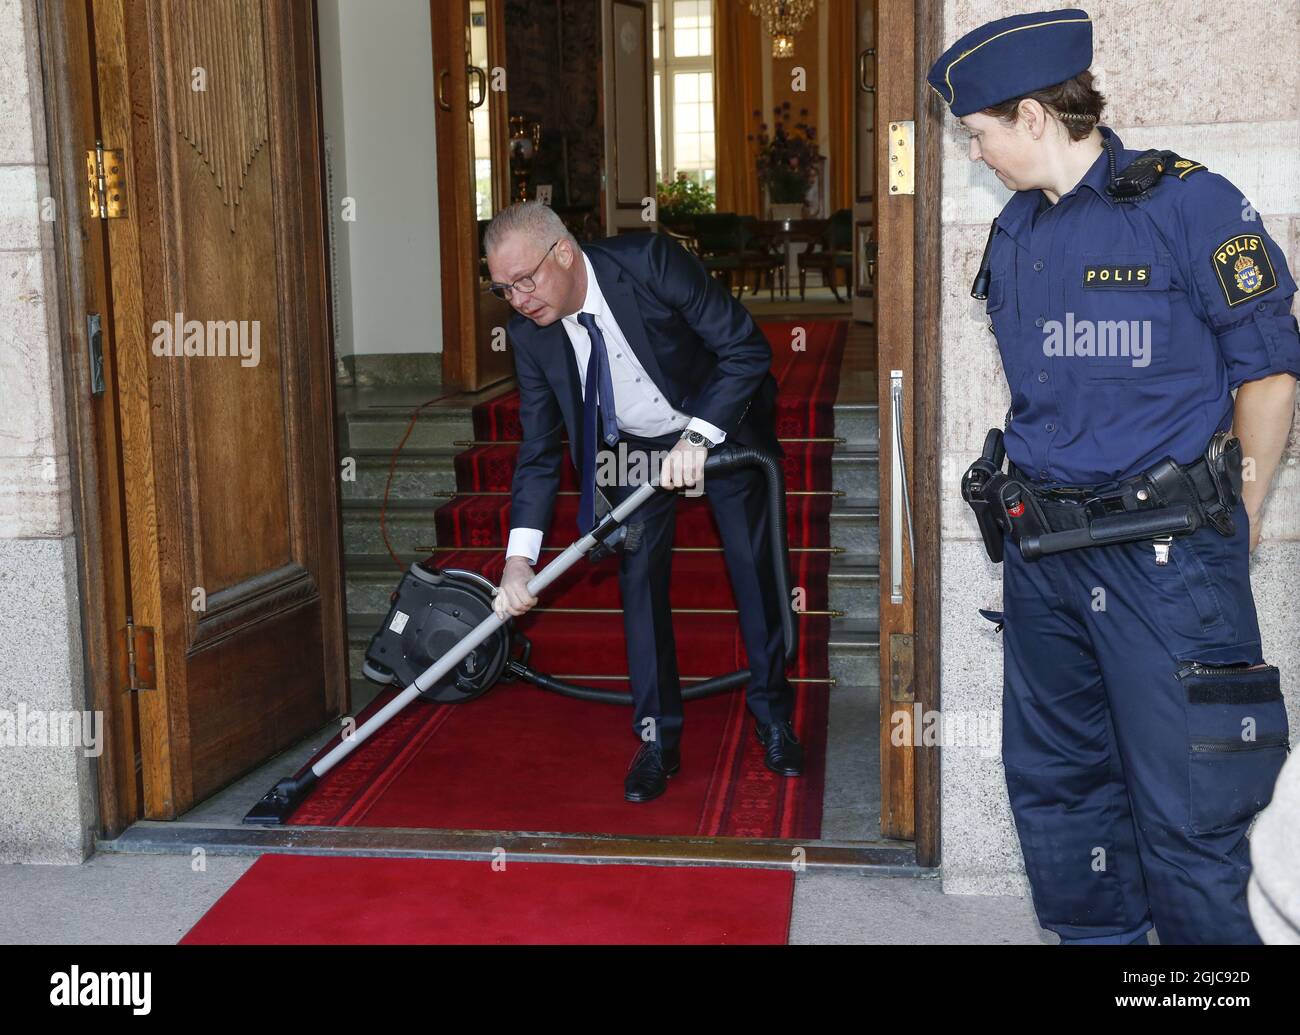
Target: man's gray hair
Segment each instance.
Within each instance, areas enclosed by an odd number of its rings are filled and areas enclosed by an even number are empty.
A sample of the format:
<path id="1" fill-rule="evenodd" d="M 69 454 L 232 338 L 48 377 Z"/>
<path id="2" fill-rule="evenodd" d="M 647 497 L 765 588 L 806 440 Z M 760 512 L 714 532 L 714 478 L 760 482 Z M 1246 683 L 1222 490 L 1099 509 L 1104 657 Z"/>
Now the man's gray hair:
<path id="1" fill-rule="evenodd" d="M 533 240 L 545 248 L 558 239 L 567 239 L 576 250 L 578 242 L 557 214 L 548 205 L 536 200 L 528 200 L 513 204 L 502 210 L 491 220 L 484 232 L 483 243 L 485 255 L 490 255 L 509 236 L 519 234 Z"/>

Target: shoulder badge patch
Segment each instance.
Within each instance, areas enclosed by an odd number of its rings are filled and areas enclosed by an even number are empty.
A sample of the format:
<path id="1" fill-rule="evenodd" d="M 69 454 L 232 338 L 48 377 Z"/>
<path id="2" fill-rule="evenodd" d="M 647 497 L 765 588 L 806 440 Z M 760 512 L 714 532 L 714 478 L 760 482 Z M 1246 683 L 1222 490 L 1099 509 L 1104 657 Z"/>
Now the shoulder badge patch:
<path id="1" fill-rule="evenodd" d="M 1245 234 L 1230 238 L 1214 249 L 1211 259 L 1226 300 L 1230 307 L 1252 299 L 1276 287 L 1276 276 L 1262 238 L 1255 234 Z"/>

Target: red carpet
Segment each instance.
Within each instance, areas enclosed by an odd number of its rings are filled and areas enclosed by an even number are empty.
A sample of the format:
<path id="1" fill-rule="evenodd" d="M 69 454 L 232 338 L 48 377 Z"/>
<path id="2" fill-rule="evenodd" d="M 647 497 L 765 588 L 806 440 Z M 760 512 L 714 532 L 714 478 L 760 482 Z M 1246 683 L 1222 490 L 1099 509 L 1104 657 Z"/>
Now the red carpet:
<path id="1" fill-rule="evenodd" d="M 473 944 L 477 945 L 598 944 L 783 944 L 787 941 L 793 890 L 793 872 L 735 868 L 558 864 L 507 860 L 504 870 L 494 871 L 488 861 L 468 861 L 263 855 L 180 941 L 184 945 L 275 944 Z"/>
<path id="2" fill-rule="evenodd" d="M 516 682 L 501 683 L 481 699 L 452 707 L 414 703 L 330 774 L 294 816 L 293 823 L 312 824 L 644 834 L 812 838 L 820 836 L 827 712 L 827 684 L 797 681 L 828 676 L 826 615 L 799 615 L 800 653 L 790 676 L 797 691 L 795 730 L 808 749 L 809 767 L 800 779 L 780 779 L 766 770 L 741 691 L 687 704 L 680 771 L 663 797 L 646 806 L 622 801 L 622 779 L 635 746 L 628 709 L 571 700 Z M 763 323 L 774 352 L 773 373 L 779 383 L 777 431 L 784 449 L 792 583 L 807 590 L 807 610 L 826 610 L 829 554 L 797 549 L 829 546 L 829 495 L 795 495 L 795 490 L 829 490 L 831 444 L 791 441 L 833 435 L 833 410 L 847 322 Z M 575 566 L 518 625 L 533 644 L 531 666 L 580 684 L 626 689 L 627 664 L 615 559 Z M 475 447 L 457 457 L 458 495 L 437 511 L 438 566 L 477 570 L 497 584 L 509 531 L 510 484 L 519 434 L 517 391 L 474 408 L 475 438 L 495 444 Z M 674 546 L 712 549 L 674 553 L 672 597 L 680 673 L 685 684 L 747 666 L 735 615 L 682 615 L 677 609 L 735 607 L 717 530 L 705 497 L 683 498 L 679 501 Z M 538 568 L 574 537 L 577 493 L 561 496 Z M 790 337 L 796 325 L 806 330 L 806 349 L 794 351 Z M 574 490 L 575 475 L 566 456 L 563 490 Z M 559 609 L 608 608 L 592 615 Z"/>

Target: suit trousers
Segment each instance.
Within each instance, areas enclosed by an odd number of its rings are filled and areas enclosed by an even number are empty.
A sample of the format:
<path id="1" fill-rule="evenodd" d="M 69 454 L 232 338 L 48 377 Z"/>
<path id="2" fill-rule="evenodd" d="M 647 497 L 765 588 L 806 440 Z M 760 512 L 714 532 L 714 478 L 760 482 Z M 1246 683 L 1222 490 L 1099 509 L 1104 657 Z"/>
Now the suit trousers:
<path id="1" fill-rule="evenodd" d="M 763 725 L 791 719 L 795 693 L 785 674 L 784 647 L 780 607 L 790 605 L 780 598 L 770 559 L 771 523 L 767 514 L 766 481 L 756 468 L 704 475 L 703 488 L 719 530 L 725 560 L 737 605 L 750 675 L 746 688 L 747 706 Z M 677 493 L 660 491 L 629 517 L 627 523 L 643 525 L 639 548 L 634 553 L 620 552 L 620 580 L 631 689 L 634 700 L 633 731 L 639 739 L 657 739 L 665 749 L 677 747 L 682 733 L 683 713 L 671 607 L 669 598 Z M 621 433 L 619 446 L 632 462 L 637 454 L 667 453 L 680 440 L 679 431 L 649 440 Z M 630 495 L 638 485 L 598 486 L 614 506 Z M 681 626 L 730 621 L 727 615 L 687 614 L 680 616 Z M 659 462 L 643 468 L 657 482 Z M 727 672 L 706 672 L 698 674 L 713 677 Z"/>

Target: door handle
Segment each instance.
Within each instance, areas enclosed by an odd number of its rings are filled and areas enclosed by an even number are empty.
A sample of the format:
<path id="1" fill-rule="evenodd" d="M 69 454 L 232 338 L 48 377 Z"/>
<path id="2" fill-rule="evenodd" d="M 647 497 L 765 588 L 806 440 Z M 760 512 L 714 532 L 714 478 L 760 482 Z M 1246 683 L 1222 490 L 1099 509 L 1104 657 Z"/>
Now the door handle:
<path id="1" fill-rule="evenodd" d="M 450 69 L 444 69 L 439 73 L 436 91 L 436 102 L 442 110 L 450 112 L 452 107 L 446 97 L 445 86 L 446 79 L 450 73 Z"/>
<path id="2" fill-rule="evenodd" d="M 471 101 L 468 106 L 471 111 L 481 106 L 486 101 L 487 88 L 486 75 L 483 69 L 476 65 L 471 64 L 467 66 L 467 76 L 473 77 L 477 77 L 479 82 L 479 95 L 477 101 Z"/>
<path id="3" fill-rule="evenodd" d="M 915 554 L 911 507 L 908 485 L 903 437 L 903 370 L 890 370 L 890 393 L 892 422 L 891 451 L 891 603 L 900 605 L 903 601 L 902 522 L 906 519 L 911 562 L 915 567 Z"/>
<path id="4" fill-rule="evenodd" d="M 876 53 L 875 48 L 867 48 L 860 53 L 858 61 L 858 76 L 859 88 L 864 92 L 873 94 L 877 91 L 874 83 L 875 75 L 871 76 L 874 82 L 868 83 L 866 76 L 868 56 L 872 58 L 873 66 Z"/>

